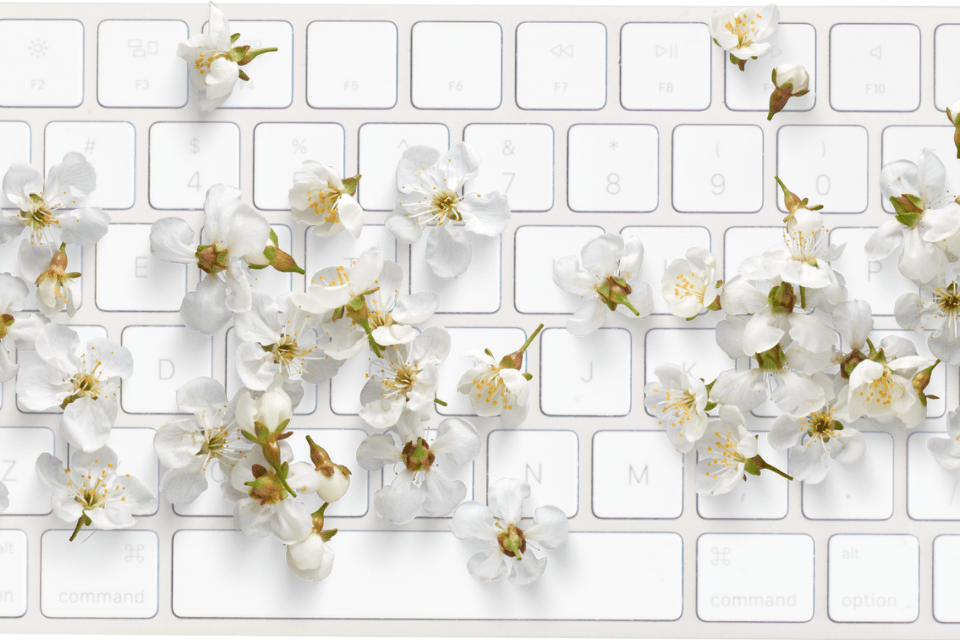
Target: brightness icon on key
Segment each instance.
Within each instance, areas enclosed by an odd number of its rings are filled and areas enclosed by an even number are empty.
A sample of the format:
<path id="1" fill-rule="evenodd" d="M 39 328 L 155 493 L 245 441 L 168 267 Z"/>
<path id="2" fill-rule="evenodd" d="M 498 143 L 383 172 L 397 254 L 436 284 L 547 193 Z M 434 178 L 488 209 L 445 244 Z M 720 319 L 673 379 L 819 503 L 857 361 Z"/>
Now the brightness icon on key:
<path id="1" fill-rule="evenodd" d="M 40 39 L 33 39 L 28 48 L 29 55 L 39 59 L 45 56 L 48 50 L 46 42 Z"/>

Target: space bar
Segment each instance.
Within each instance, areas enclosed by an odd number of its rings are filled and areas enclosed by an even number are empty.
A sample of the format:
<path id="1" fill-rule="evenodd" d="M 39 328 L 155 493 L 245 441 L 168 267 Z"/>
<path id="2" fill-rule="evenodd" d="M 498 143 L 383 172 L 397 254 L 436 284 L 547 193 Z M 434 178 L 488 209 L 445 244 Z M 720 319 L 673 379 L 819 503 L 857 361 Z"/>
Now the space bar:
<path id="1" fill-rule="evenodd" d="M 460 541 L 448 532 L 399 532 L 341 531 L 331 543 L 336 555 L 333 574 L 322 583 L 304 582 L 294 576 L 286 566 L 283 546 L 271 539 L 251 540 L 234 531 L 180 530 L 173 539 L 173 611 L 178 617 L 198 618 L 479 619 L 558 620 L 675 620 L 682 614 L 682 538 L 675 533 L 572 533 L 565 547 L 551 552 L 544 576 L 535 584 L 520 589 L 503 581 L 483 584 L 471 578 L 464 567 L 469 555 L 485 547 Z M 251 588 L 256 594 L 256 606 L 251 606 Z"/>

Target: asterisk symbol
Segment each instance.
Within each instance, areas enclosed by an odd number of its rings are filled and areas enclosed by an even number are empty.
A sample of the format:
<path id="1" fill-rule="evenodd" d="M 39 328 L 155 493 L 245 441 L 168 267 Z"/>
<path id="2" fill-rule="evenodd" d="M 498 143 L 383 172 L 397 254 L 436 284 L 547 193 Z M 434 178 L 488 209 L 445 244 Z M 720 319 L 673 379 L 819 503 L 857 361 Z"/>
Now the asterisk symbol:
<path id="1" fill-rule="evenodd" d="M 618 142 L 616 141 L 611 141 L 610 144 L 610 148 L 614 149 L 618 148 Z"/>

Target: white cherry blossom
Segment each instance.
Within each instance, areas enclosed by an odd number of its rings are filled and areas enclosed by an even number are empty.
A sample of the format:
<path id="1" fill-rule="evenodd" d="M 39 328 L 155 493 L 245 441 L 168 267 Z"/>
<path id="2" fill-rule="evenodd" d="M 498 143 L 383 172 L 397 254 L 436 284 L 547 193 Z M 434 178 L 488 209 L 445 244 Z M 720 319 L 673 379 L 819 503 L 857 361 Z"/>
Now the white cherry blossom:
<path id="1" fill-rule="evenodd" d="M 435 440 L 428 442 L 423 425 L 427 415 L 406 410 L 391 431 L 372 435 L 363 440 L 357 450 L 357 463 L 366 471 L 393 470 L 395 474 L 391 483 L 378 490 L 373 497 L 376 514 L 398 524 L 407 524 L 420 514 L 430 517 L 447 516 L 466 496 L 466 487 L 461 480 L 452 480 L 440 466 L 437 456 L 442 455 L 454 465 L 461 466 L 476 459 L 481 447 L 481 440 L 474 427 L 466 421 L 452 417 L 439 423 Z"/>
<path id="2" fill-rule="evenodd" d="M 359 415 L 366 423 L 375 428 L 384 429 L 395 425 L 404 410 L 417 413 L 427 410 L 434 402 L 439 380 L 439 365 L 448 357 L 451 346 L 451 339 L 448 331 L 442 327 L 430 327 L 417 336 L 411 343 L 386 347 L 383 357 L 373 360 L 370 365 L 370 373 L 360 395 L 360 401 L 363 406 Z"/>
<path id="3" fill-rule="evenodd" d="M 774 88 L 769 101 L 769 109 L 767 119 L 772 120 L 773 116 L 785 107 L 790 98 L 803 96 L 809 93 L 809 86 L 810 78 L 806 68 L 802 65 L 788 63 L 780 65 L 773 69 L 771 76 Z"/>
<path id="4" fill-rule="evenodd" d="M 861 459 L 866 449 L 866 440 L 858 430 L 843 423 L 834 417 L 834 407 L 826 407 L 800 419 L 783 414 L 775 420 L 767 437 L 769 445 L 778 450 L 789 449 L 789 472 L 795 480 L 815 484 L 820 482 L 827 476 L 831 459 L 843 465 L 853 464 Z"/>
<path id="5" fill-rule="evenodd" d="M 333 551 L 325 539 L 324 532 L 316 530 L 316 524 L 312 531 L 304 540 L 286 546 L 286 559 L 289 569 L 298 577 L 304 580 L 319 582 L 329 577 L 332 572 L 335 556 Z"/>
<path id="6" fill-rule="evenodd" d="M 180 307 L 181 319 L 187 327 L 210 336 L 225 326 L 234 313 L 250 310 L 252 302 L 252 284 L 248 278 L 248 270 L 243 259 L 245 255 L 262 253 L 269 239 L 270 231 L 267 221 L 250 206 L 241 202 L 241 192 L 234 187 L 218 184 L 208 189 L 204 203 L 204 223 L 199 246 L 195 241 L 194 231 L 187 222 L 179 218 L 164 218 L 154 223 L 150 232 L 151 253 L 158 259 L 170 262 L 196 265 L 204 273 L 196 290 L 186 294 Z"/>
<path id="7" fill-rule="evenodd" d="M 662 279 L 661 292 L 673 315 L 684 318 L 693 318 L 705 308 L 715 306 L 719 293 L 716 276 L 716 259 L 711 252 L 702 248 L 690 248 L 686 253 L 686 258 L 673 261 L 666 270 Z"/>
<path id="8" fill-rule="evenodd" d="M 653 292 L 648 282 L 639 282 L 639 275 L 643 260 L 643 245 L 637 237 L 626 238 L 616 233 L 606 233 L 586 243 L 581 252 L 582 266 L 575 256 L 568 256 L 555 260 L 553 266 L 553 279 L 555 284 L 565 291 L 585 298 L 568 321 L 567 328 L 572 335 L 587 336 L 603 325 L 608 310 L 615 310 L 629 317 L 644 318 L 653 311 Z"/>
<path id="9" fill-rule="evenodd" d="M 157 504 L 156 498 L 135 478 L 127 474 L 117 475 L 118 459 L 116 453 L 107 446 L 89 452 L 77 451 L 71 457 L 69 469 L 65 469 L 62 461 L 48 453 L 42 453 L 36 462 L 36 470 L 40 479 L 51 491 L 51 506 L 56 516 L 71 524 L 76 523 L 72 541 L 83 526 L 93 526 L 100 529 L 118 529 L 132 527 L 135 523 L 133 514 L 153 511 Z"/>
<path id="10" fill-rule="evenodd" d="M 537 557 L 534 551 L 557 549 L 566 542 L 569 531 L 569 523 L 563 511 L 554 506 L 542 506 L 535 510 L 532 525 L 521 529 L 522 502 L 531 495 L 530 485 L 519 480 L 503 478 L 492 484 L 488 491 L 488 506 L 474 501 L 462 503 L 454 512 L 450 525 L 451 532 L 460 540 L 482 540 L 491 544 L 491 550 L 476 553 L 467 561 L 467 570 L 475 579 L 485 582 L 497 580 L 509 570 L 508 582 L 516 586 L 523 586 L 531 583 L 542 577 L 547 563 L 547 557 Z"/>
<path id="11" fill-rule="evenodd" d="M 321 237 L 332 236 L 345 229 L 355 238 L 359 238 L 363 225 L 363 210 L 354 197 L 357 184 L 357 178 L 348 179 L 346 186 L 334 168 L 310 160 L 303 162 L 303 168 L 309 175 L 295 182 L 288 192 L 293 217 L 297 220 L 311 226 L 314 234 Z"/>
<path id="12" fill-rule="evenodd" d="M 37 314 L 22 311 L 29 293 L 29 287 L 23 279 L 7 273 L 0 273 L 0 383 L 13 379 L 19 371 L 19 364 L 14 361 L 12 355 L 13 345 L 20 351 L 34 349 L 36 336 L 41 327 L 50 322 L 44 317 Z"/>
<path id="13" fill-rule="evenodd" d="M 397 168 L 397 185 L 400 195 L 398 203 L 386 221 L 386 226 L 397 239 L 408 244 L 414 244 L 420 240 L 426 227 L 431 226 L 426 247 L 426 260 L 432 271 L 441 278 L 455 278 L 465 273 L 472 260 L 472 245 L 457 223 L 464 222 L 465 231 L 485 236 L 498 236 L 507 228 L 511 213 L 506 196 L 498 192 L 459 194 L 466 182 L 479 173 L 481 159 L 474 149 L 466 143 L 457 142 L 442 157 L 438 150 L 425 146 L 413 146 L 405 150 Z"/>
<path id="14" fill-rule="evenodd" d="M 945 469 L 952 471 L 960 467 L 960 409 L 956 409 L 948 413 L 947 422 L 947 432 L 946 437 L 932 437 L 927 442 L 928 449 L 938 464 Z"/>
<path id="15" fill-rule="evenodd" d="M 709 423 L 706 434 L 695 443 L 700 459 L 694 470 L 696 492 L 701 495 L 719 495 L 730 492 L 744 477 L 746 464 L 758 455 L 757 439 L 747 431 L 742 413 L 735 407 L 722 405 L 719 409 L 719 420 L 713 420 Z"/>
<path id="16" fill-rule="evenodd" d="M 923 287 L 924 295 L 913 293 L 902 294 L 898 299 L 895 306 L 895 317 L 901 327 L 921 332 L 925 330 L 933 329 L 926 342 L 932 354 L 947 364 L 952 365 L 960 365 L 960 323 L 957 318 L 960 311 L 960 287 L 954 280 L 948 285 L 943 282 L 936 286 Z"/>
<path id="17" fill-rule="evenodd" d="M 748 59 L 755 59 L 769 52 L 771 44 L 764 41 L 774 32 L 779 22 L 779 11 L 774 3 L 762 8 L 747 8 L 736 10 L 726 8 L 714 11 L 711 18 L 710 30 L 714 42 L 725 51 L 729 52 L 731 62 L 738 65 L 742 72 Z"/>
<path id="18" fill-rule="evenodd" d="M 294 489 L 306 493 L 315 493 L 326 503 L 334 502 L 342 498 L 349 488 L 351 481 L 351 472 L 346 466 L 334 463 L 327 451 L 315 443 L 309 434 L 306 438 L 310 447 L 310 456 L 313 467 L 312 476 L 308 469 L 304 469 L 298 476 L 304 484 L 300 486 L 295 486 Z"/>
<path id="19" fill-rule="evenodd" d="M 671 442 L 676 446 L 678 451 L 684 453 L 691 450 L 696 442 L 704 434 L 709 420 L 706 410 L 709 401 L 707 389 L 703 381 L 689 375 L 680 367 L 673 364 L 665 363 L 657 366 L 654 372 L 659 381 L 648 383 L 644 388 L 644 403 L 646 408 L 658 421 L 658 425 L 664 427 Z"/>
<path id="20" fill-rule="evenodd" d="M 129 378 L 133 373 L 133 357 L 128 349 L 106 338 L 91 339 L 82 347 L 78 333 L 63 325 L 49 323 L 38 331 L 35 341 L 36 352 L 47 364 L 28 368 L 21 373 L 16 385 L 16 391 L 19 402 L 30 411 L 43 411 L 56 407 L 64 409 L 60 422 L 61 433 L 68 443 L 86 452 L 96 451 L 106 443 L 118 411 L 119 380 Z"/>

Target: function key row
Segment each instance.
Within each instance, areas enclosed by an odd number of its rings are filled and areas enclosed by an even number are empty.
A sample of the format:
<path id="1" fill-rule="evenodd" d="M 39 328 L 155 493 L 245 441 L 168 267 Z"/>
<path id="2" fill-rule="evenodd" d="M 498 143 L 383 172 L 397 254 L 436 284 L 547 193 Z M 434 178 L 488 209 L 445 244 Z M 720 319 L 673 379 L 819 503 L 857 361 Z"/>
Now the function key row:
<path id="1" fill-rule="evenodd" d="M 593 22 L 523 22 L 516 28 L 516 103 L 519 108 L 535 110 L 598 110 L 606 107 L 609 48 L 618 46 L 604 24 Z M 411 104 L 418 109 L 499 109 L 505 99 L 503 68 L 514 63 L 503 58 L 505 33 L 497 22 L 421 22 L 411 27 Z M 389 21 L 313 21 L 306 28 L 306 102 L 316 109 L 390 109 L 398 104 L 398 28 Z M 706 23 L 635 23 L 626 23 L 620 31 L 620 104 L 627 110 L 705 110 L 711 105 L 711 61 L 714 49 Z M 837 111 L 914 111 L 920 106 L 921 32 L 915 24 L 836 24 L 830 30 L 830 106 Z M 177 44 L 189 38 L 188 24 L 180 20 L 103 20 L 98 26 L 96 98 L 103 107 L 181 108 L 189 96 L 186 67 L 176 56 Z M 0 40 L 5 41 L 7 75 L 0 89 L 0 107 L 78 107 L 84 100 L 84 26 L 75 19 L 49 20 L 0 20 Z M 732 110 L 766 111 L 771 90 L 770 69 L 785 62 L 803 64 L 810 73 L 813 92 L 788 104 L 787 111 L 809 111 L 826 88 L 817 86 L 817 32 L 811 24 L 780 24 L 771 54 L 734 73 L 726 61 L 725 104 Z M 241 83 L 224 108 L 288 108 L 292 103 L 295 78 L 294 28 L 288 21 L 234 21 L 243 45 L 278 47 L 279 51 L 259 58 L 249 70 L 252 80 Z M 942 111 L 960 96 L 960 78 L 949 71 L 960 52 L 960 25 L 941 25 L 935 32 L 935 103 Z"/>

